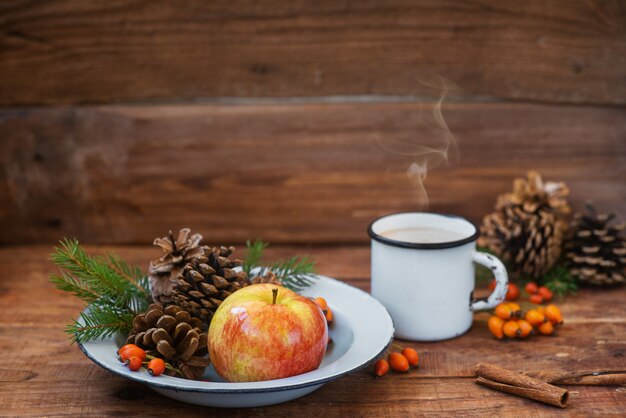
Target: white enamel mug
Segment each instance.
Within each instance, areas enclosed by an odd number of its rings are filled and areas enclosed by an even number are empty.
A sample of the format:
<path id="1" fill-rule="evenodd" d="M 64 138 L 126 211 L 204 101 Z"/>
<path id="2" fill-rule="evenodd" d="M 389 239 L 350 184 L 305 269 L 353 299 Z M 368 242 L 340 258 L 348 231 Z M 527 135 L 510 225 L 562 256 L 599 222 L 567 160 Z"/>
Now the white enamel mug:
<path id="1" fill-rule="evenodd" d="M 480 232 L 471 222 L 459 216 L 420 212 L 390 214 L 375 220 L 369 227 L 368 232 L 371 238 L 371 294 L 386 307 L 393 320 L 396 338 L 418 341 L 435 341 L 457 337 L 468 331 L 472 324 L 474 311 L 493 308 L 504 300 L 508 287 L 508 275 L 502 262 L 492 255 L 476 251 L 476 241 Z M 455 241 L 426 243 L 403 242 L 380 235 L 387 231 L 407 228 L 435 228 L 452 232 L 459 237 Z M 475 274 L 474 263 L 481 264 L 492 270 L 496 280 L 496 288 L 487 299 L 474 300 Z"/>

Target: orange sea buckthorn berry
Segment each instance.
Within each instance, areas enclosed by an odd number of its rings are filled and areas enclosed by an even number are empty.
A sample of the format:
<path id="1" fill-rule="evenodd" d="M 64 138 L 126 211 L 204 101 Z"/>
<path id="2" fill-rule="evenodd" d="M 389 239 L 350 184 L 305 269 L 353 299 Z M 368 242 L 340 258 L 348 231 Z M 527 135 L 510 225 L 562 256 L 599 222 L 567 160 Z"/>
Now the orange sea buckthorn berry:
<path id="1" fill-rule="evenodd" d="M 325 313 L 325 316 L 328 323 L 332 323 L 334 318 L 332 310 L 329 308 L 328 308 Z"/>
<path id="2" fill-rule="evenodd" d="M 389 362 L 391 369 L 397 372 L 407 372 L 409 369 L 409 363 L 406 357 L 400 353 L 394 352 L 389 354 Z"/>
<path id="3" fill-rule="evenodd" d="M 148 372 L 149 373 L 153 376 L 159 376 L 165 371 L 166 367 L 164 360 L 163 360 L 159 358 L 154 358 L 149 361 L 147 368 Z"/>
<path id="4" fill-rule="evenodd" d="M 381 377 L 385 375 L 389 371 L 390 365 L 389 367 L 389 362 L 383 359 L 380 359 L 376 361 L 374 369 L 375 369 L 375 373 L 376 377 Z"/>
<path id="5" fill-rule="evenodd" d="M 488 285 L 488 289 L 491 291 L 495 290 L 497 283 L 495 279 L 495 278 L 491 280 Z"/>
<path id="6" fill-rule="evenodd" d="M 419 364 L 419 355 L 415 349 L 407 347 L 402 350 L 402 354 L 408 361 L 411 366 L 417 367 Z"/>
<path id="7" fill-rule="evenodd" d="M 127 362 L 127 365 L 130 370 L 135 371 L 139 370 L 142 366 L 142 360 L 140 357 L 136 356 L 130 356 Z"/>
<path id="8" fill-rule="evenodd" d="M 544 302 L 543 296 L 538 293 L 530 296 L 529 301 L 534 304 L 540 304 Z"/>
<path id="9" fill-rule="evenodd" d="M 547 302 L 551 301 L 553 297 L 553 295 L 552 291 L 548 288 L 544 286 L 542 286 L 538 288 L 538 294 L 542 296 L 544 301 Z"/>
<path id="10" fill-rule="evenodd" d="M 525 291 L 530 295 L 536 294 L 538 290 L 538 285 L 534 282 L 528 282 L 525 287 Z"/>
<path id="11" fill-rule="evenodd" d="M 510 306 L 506 303 L 502 303 L 498 305 L 497 305 L 494 312 L 496 316 L 497 316 L 502 319 L 506 320 L 511 319 L 513 315 L 513 311 Z"/>
<path id="12" fill-rule="evenodd" d="M 541 305 L 539 305 L 534 308 L 534 309 L 542 314 L 546 315 L 545 314 L 545 307 Z"/>
<path id="13" fill-rule="evenodd" d="M 544 314 L 535 309 L 532 309 L 527 312 L 525 316 L 525 320 L 529 322 L 531 325 L 535 326 L 539 326 L 544 323 L 546 319 Z"/>
<path id="14" fill-rule="evenodd" d="M 127 344 L 123 346 L 117 351 L 118 357 L 119 362 L 123 362 L 129 358 L 134 349 L 135 350 L 140 350 L 140 348 L 134 344 Z"/>
<path id="15" fill-rule="evenodd" d="M 126 355 L 126 351 L 131 349 L 138 348 L 140 348 L 133 344 L 127 344 L 118 349 L 117 352 L 119 362 L 123 362 L 130 356 Z"/>
<path id="16" fill-rule="evenodd" d="M 489 318 L 488 323 L 488 327 L 493 336 L 494 335 L 497 339 L 502 339 L 504 335 L 503 330 L 504 320 L 503 320 L 497 316 L 494 315 Z"/>
<path id="17" fill-rule="evenodd" d="M 549 335 L 553 334 L 554 330 L 554 328 L 553 324 L 549 321 L 542 323 L 538 328 L 539 332 L 544 335 Z"/>
<path id="18" fill-rule="evenodd" d="M 120 361 L 128 363 L 129 358 L 133 356 L 138 357 L 143 361 L 146 359 L 146 352 L 142 349 L 136 346 L 129 346 L 119 351 L 119 356 L 118 358 Z"/>
<path id="19" fill-rule="evenodd" d="M 517 321 L 520 331 L 519 336 L 520 338 L 524 338 L 528 336 L 532 333 L 533 329 L 532 325 L 527 321 L 523 319 L 521 319 Z"/>
<path id="20" fill-rule="evenodd" d="M 518 286 L 517 285 L 513 283 L 509 283 L 508 288 L 506 295 L 506 300 L 513 301 L 518 299 L 520 295 L 520 291 Z"/>
<path id="21" fill-rule="evenodd" d="M 328 309 L 328 305 L 326 300 L 322 297 L 318 297 L 314 299 L 314 301 L 322 310 L 326 310 Z"/>
<path id="22" fill-rule="evenodd" d="M 511 320 L 504 323 L 503 328 L 503 332 L 507 337 L 512 338 L 518 337 L 520 335 L 521 331 L 517 321 L 515 321 Z"/>
<path id="23" fill-rule="evenodd" d="M 522 313 L 521 308 L 519 304 L 515 302 L 505 302 L 511 309 L 512 313 L 512 317 L 521 317 L 522 315 Z"/>
<path id="24" fill-rule="evenodd" d="M 123 351 L 129 348 L 140 348 L 134 344 L 126 344 L 118 349 L 117 352 L 118 355 Z"/>
<path id="25" fill-rule="evenodd" d="M 555 305 L 551 304 L 545 307 L 545 315 L 548 319 L 553 325 L 559 325 L 563 323 L 563 317 L 559 308 Z"/>

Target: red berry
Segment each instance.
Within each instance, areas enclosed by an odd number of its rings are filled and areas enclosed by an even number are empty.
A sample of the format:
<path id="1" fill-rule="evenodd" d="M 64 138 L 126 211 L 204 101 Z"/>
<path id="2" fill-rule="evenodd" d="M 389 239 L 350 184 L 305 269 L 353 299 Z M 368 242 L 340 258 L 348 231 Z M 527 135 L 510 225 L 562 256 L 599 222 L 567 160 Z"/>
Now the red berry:
<path id="1" fill-rule="evenodd" d="M 121 362 L 125 362 L 130 356 L 130 354 L 128 354 L 134 350 L 139 349 L 139 347 L 134 344 L 127 344 L 119 348 L 117 352 L 118 356 L 118 360 Z"/>
<path id="2" fill-rule="evenodd" d="M 127 361 L 127 365 L 130 370 L 135 371 L 139 370 L 142 366 L 142 359 L 139 357 L 135 356 L 131 356 Z"/>
<path id="3" fill-rule="evenodd" d="M 542 296 L 539 294 L 532 294 L 529 299 L 531 303 L 538 304 L 542 304 L 543 302 L 543 296 Z"/>
<path id="4" fill-rule="evenodd" d="M 389 353 L 389 363 L 392 370 L 396 372 L 407 372 L 410 367 L 408 360 L 405 356 L 400 353 L 396 352 Z"/>
<path id="5" fill-rule="evenodd" d="M 552 291 L 548 288 L 544 286 L 542 286 L 538 288 L 538 294 L 540 294 L 543 298 L 545 302 L 548 302 L 552 300 L 553 296 L 553 295 Z"/>
<path id="6" fill-rule="evenodd" d="M 375 366 L 375 373 L 376 377 L 381 377 L 385 375 L 389 370 L 390 367 L 388 362 L 384 359 L 380 359 L 376 361 Z"/>
<path id="7" fill-rule="evenodd" d="M 146 354 L 144 350 L 136 346 L 129 346 L 120 350 L 118 359 L 123 362 L 128 362 L 128 359 L 133 356 L 138 357 L 143 361 L 146 359 Z"/>
<path id="8" fill-rule="evenodd" d="M 412 348 L 407 347 L 402 350 L 401 354 L 406 358 L 411 366 L 417 367 L 419 364 L 419 356 L 417 352 L 417 351 Z"/>
<path id="9" fill-rule="evenodd" d="M 493 279 L 489 282 L 488 287 L 488 288 L 490 291 L 494 291 L 497 283 L 495 279 Z"/>
<path id="10" fill-rule="evenodd" d="M 518 299 L 520 295 L 520 291 L 518 286 L 517 285 L 513 283 L 509 283 L 508 288 L 508 290 L 506 296 L 506 300 L 513 301 Z"/>
<path id="11" fill-rule="evenodd" d="M 126 344 L 118 349 L 117 353 L 118 355 L 123 351 L 127 349 L 133 347 L 139 347 L 134 344 Z"/>
<path id="12" fill-rule="evenodd" d="M 153 376 L 158 376 L 160 375 L 164 372 L 166 367 L 165 363 L 162 359 L 158 358 L 153 358 L 148 364 L 147 371 Z"/>
<path id="13" fill-rule="evenodd" d="M 538 290 L 538 285 L 534 282 L 528 282 L 525 287 L 525 291 L 530 295 L 536 294 Z"/>

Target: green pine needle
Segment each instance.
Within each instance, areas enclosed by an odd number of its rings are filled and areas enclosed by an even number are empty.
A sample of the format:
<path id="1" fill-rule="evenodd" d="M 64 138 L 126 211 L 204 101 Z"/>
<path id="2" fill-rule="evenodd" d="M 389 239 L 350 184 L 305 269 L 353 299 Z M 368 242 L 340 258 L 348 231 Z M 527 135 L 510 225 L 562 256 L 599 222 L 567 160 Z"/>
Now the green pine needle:
<path id="1" fill-rule="evenodd" d="M 127 310 L 117 310 L 113 309 L 109 306 L 101 306 L 97 304 L 92 304 L 87 311 L 80 314 L 80 319 L 74 321 L 66 327 L 66 331 L 70 336 L 72 343 L 77 342 L 82 342 L 110 337 L 117 332 L 128 333 L 132 328 L 132 322 L 135 315 L 131 312 Z"/>
<path id="2" fill-rule="evenodd" d="M 63 291 L 74 294 L 77 297 L 87 303 L 95 302 L 100 296 L 88 287 L 81 281 L 76 279 L 68 273 L 61 271 L 60 275 L 53 275 L 50 277 L 50 281 L 55 284 L 57 288 Z"/>
<path id="3" fill-rule="evenodd" d="M 258 268 L 254 273 L 255 276 L 263 276 L 269 271 L 275 274 L 277 279 L 281 282 L 283 286 L 292 290 L 298 292 L 312 285 L 314 281 L 315 267 L 314 261 L 309 256 L 295 256 L 285 260 L 280 260 L 265 266 L 262 260 L 264 250 L 268 247 L 267 243 L 257 239 L 253 244 L 249 241 L 246 243 L 248 251 L 244 262 L 243 269 L 249 276 L 253 275 L 253 269 Z"/>
<path id="4" fill-rule="evenodd" d="M 258 239 L 253 242 L 249 241 L 246 242 L 247 252 L 243 265 L 243 269 L 250 277 L 253 269 L 261 264 L 262 259 L 264 250 L 267 248 L 268 244 Z"/>
<path id="5" fill-rule="evenodd" d="M 89 256 L 80 246 L 77 240 L 70 240 L 66 239 L 61 242 L 61 247 L 55 248 L 55 252 L 51 255 L 51 260 L 63 270 L 73 277 L 76 282 L 100 296 L 110 297 L 122 306 L 129 303 L 134 293 L 133 284 L 118 273 L 103 259 Z"/>
<path id="6" fill-rule="evenodd" d="M 147 278 L 138 267 L 131 266 L 116 255 L 108 254 L 104 257 L 89 256 L 82 248 L 76 239 L 63 239 L 49 258 L 61 269 L 60 274 L 51 276 L 50 280 L 58 289 L 73 294 L 90 306 L 89 311 L 80 315 L 81 321 L 75 321 L 66 327 L 66 331 L 71 334 L 72 341 L 84 341 L 111 336 L 116 331 L 131 329 L 134 316 L 145 309 L 151 301 Z"/>
<path id="7" fill-rule="evenodd" d="M 560 297 L 575 293 L 578 289 L 578 283 L 576 279 L 563 264 L 558 264 L 547 272 L 542 281 L 542 284 L 550 289 L 554 293 Z"/>

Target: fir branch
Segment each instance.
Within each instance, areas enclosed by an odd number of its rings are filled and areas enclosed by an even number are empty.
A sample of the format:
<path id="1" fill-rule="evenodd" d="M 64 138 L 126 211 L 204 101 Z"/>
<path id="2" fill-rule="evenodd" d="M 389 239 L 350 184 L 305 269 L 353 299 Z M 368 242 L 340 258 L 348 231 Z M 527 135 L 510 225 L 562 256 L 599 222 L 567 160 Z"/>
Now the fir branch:
<path id="1" fill-rule="evenodd" d="M 557 264 L 547 272 L 543 279 L 543 285 L 549 288 L 553 292 L 560 297 L 575 293 L 578 289 L 578 284 L 577 280 L 570 272 L 568 268 L 561 264 Z"/>
<path id="2" fill-rule="evenodd" d="M 258 239 L 253 242 L 250 241 L 246 241 L 247 253 L 242 267 L 244 272 L 250 277 L 253 269 L 261 264 L 261 262 L 265 248 L 267 248 L 268 244 Z"/>
<path id="3" fill-rule="evenodd" d="M 284 260 L 280 260 L 268 265 L 264 265 L 263 260 L 263 252 L 269 245 L 260 240 L 256 240 L 254 243 L 248 242 L 246 243 L 248 250 L 243 267 L 244 271 L 250 276 L 263 276 L 269 271 L 274 273 L 283 286 L 292 290 L 298 292 L 312 285 L 314 281 L 315 268 L 314 267 L 314 261 L 307 256 L 302 257 L 297 256 Z M 254 268 L 259 269 L 253 272 Z"/>
<path id="4" fill-rule="evenodd" d="M 104 257 L 89 256 L 82 248 L 76 239 L 63 239 L 49 258 L 61 269 L 61 274 L 51 276 L 50 280 L 59 289 L 75 295 L 89 305 L 89 310 L 80 315 L 80 321 L 75 321 L 66 327 L 66 331 L 72 335 L 72 341 L 84 341 L 111 336 L 116 331 L 129 330 L 132 326 L 132 320 L 137 313 L 145 309 L 151 301 L 147 279 L 139 268 L 130 265 L 117 256 L 108 254 Z"/>
<path id="5" fill-rule="evenodd" d="M 100 296 L 87 287 L 84 283 L 65 272 L 61 271 L 60 275 L 53 275 L 50 277 L 50 281 L 55 284 L 57 288 L 63 291 L 74 294 L 76 296 L 87 303 L 90 303 L 98 299 Z"/>
<path id="6" fill-rule="evenodd" d="M 281 283 L 292 290 L 299 291 L 309 286 L 314 282 L 311 278 L 315 270 L 314 267 L 314 263 L 308 256 L 298 257 L 300 256 L 295 256 L 290 259 L 279 261 L 271 265 L 269 268 L 276 276 Z"/>
<path id="7" fill-rule="evenodd" d="M 114 254 L 107 254 L 106 257 L 111 267 L 122 277 L 123 277 L 135 286 L 136 289 L 140 296 L 148 297 L 150 295 L 149 282 L 147 277 L 138 266 L 130 266 L 125 260 Z"/>
<path id="8" fill-rule="evenodd" d="M 91 305 L 87 311 L 81 313 L 79 320 L 75 320 L 66 327 L 66 331 L 70 336 L 72 343 L 89 341 L 94 339 L 111 337 L 115 332 L 128 332 L 132 327 L 132 322 L 134 315 L 128 311 L 121 311 L 113 310 L 108 306 L 101 306 L 97 303 Z"/>
<path id="9" fill-rule="evenodd" d="M 101 297 L 113 300 L 115 304 L 121 307 L 129 305 L 136 293 L 134 289 L 135 285 L 126 278 L 119 274 L 112 266 L 108 264 L 105 258 L 95 257 L 89 256 L 80 246 L 76 239 L 71 240 L 66 239 L 61 242 L 61 248 L 55 248 L 55 252 L 51 256 L 51 260 L 91 291 Z"/>

